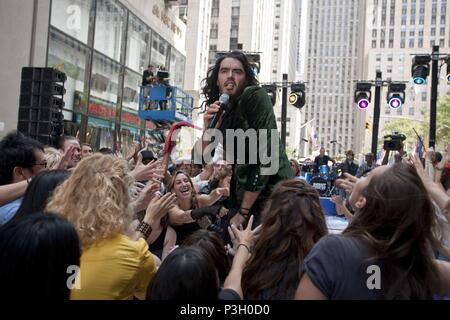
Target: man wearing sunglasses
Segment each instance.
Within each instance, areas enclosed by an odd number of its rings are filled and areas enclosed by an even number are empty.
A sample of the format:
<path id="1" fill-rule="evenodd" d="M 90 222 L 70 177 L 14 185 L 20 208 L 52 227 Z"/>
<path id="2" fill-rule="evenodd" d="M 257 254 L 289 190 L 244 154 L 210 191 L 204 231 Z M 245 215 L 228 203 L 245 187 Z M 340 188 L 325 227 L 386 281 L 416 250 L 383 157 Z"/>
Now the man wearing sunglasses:
<path id="1" fill-rule="evenodd" d="M 18 132 L 11 132 L 0 141 L 0 185 L 16 184 L 24 181 L 28 181 L 39 172 L 45 169 L 47 165 L 44 159 L 44 149 L 41 143 L 25 136 Z M 4 224 L 10 220 L 15 214 L 21 203 L 23 193 L 12 198 L 10 202 L 4 203 L 0 206 L 0 225 Z M 1 195 L 3 200 L 8 195 Z"/>

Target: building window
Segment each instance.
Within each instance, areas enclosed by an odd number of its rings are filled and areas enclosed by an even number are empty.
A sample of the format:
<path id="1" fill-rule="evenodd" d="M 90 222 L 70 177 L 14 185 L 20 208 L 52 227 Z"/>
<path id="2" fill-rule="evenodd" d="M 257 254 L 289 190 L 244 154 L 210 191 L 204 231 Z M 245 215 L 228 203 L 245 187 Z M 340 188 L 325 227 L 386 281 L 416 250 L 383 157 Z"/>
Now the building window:
<path id="1" fill-rule="evenodd" d="M 161 66 L 161 65 L 166 67 L 168 66 L 169 58 L 170 58 L 169 53 L 169 43 L 165 41 L 162 37 L 155 33 L 153 33 L 152 38 L 151 57 L 151 61 L 154 66 Z"/>
<path id="2" fill-rule="evenodd" d="M 91 89 L 91 100 L 97 99 L 103 101 L 102 104 L 106 106 L 109 111 L 98 114 L 96 110 L 89 108 L 88 114 L 95 116 L 101 116 L 106 119 L 111 121 L 115 121 L 115 110 L 118 100 L 118 90 L 119 76 L 121 69 L 120 65 L 112 60 L 100 54 L 95 52 L 93 59 Z"/>
<path id="3" fill-rule="evenodd" d="M 128 30 L 127 43 L 126 66 L 141 74 L 147 67 L 147 65 L 150 59 L 149 52 L 150 54 L 150 47 L 149 47 L 151 32 L 149 28 L 135 16 L 132 14 L 130 14 L 129 19 Z"/>
<path id="4" fill-rule="evenodd" d="M 69 0 L 61 0 L 57 1 L 53 1 L 51 11 L 51 25 L 78 40 L 86 44 L 88 39 L 89 18 L 92 4 L 92 0 L 77 1 L 77 8 L 80 14 L 79 19 L 71 20 L 73 13 L 68 13 L 67 11 L 70 6 L 73 5 L 73 1 Z M 74 25 L 75 23 L 79 23 L 79 25 Z"/>
<path id="5" fill-rule="evenodd" d="M 126 15 L 125 9 L 115 1 L 111 0 L 97 0 L 97 8 L 95 28 L 95 33 L 94 48 L 115 60 L 120 62 L 121 46 L 123 31 L 126 27 L 125 23 Z"/>
<path id="6" fill-rule="evenodd" d="M 421 96 L 421 100 L 424 102 L 428 101 L 427 100 L 427 92 L 422 92 Z"/>
<path id="7" fill-rule="evenodd" d="M 47 66 L 50 67 L 56 68 L 66 73 L 67 79 L 65 83 L 66 94 L 64 96 L 65 105 L 64 110 L 78 113 L 82 113 L 86 106 L 87 98 L 81 99 L 84 91 L 86 68 L 90 54 L 88 48 L 82 44 L 77 42 L 74 40 L 51 28 L 49 35 L 48 58 Z M 76 98 L 77 94 L 79 98 Z"/>
<path id="8" fill-rule="evenodd" d="M 212 23 L 214 24 L 211 24 L 210 34 L 210 38 L 213 39 L 217 39 L 218 37 L 218 24 L 216 23 Z"/>

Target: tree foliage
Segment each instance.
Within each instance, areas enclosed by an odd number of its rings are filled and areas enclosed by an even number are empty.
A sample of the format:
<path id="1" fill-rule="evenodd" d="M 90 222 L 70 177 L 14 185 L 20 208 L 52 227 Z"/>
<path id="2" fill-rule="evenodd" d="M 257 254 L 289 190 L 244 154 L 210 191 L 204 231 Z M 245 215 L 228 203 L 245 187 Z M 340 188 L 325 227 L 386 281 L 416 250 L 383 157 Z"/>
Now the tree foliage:
<path id="1" fill-rule="evenodd" d="M 450 94 L 447 94 L 439 99 L 437 106 L 437 115 L 436 132 L 436 136 L 437 144 L 440 149 L 443 149 L 446 145 L 450 143 Z"/>
<path id="2" fill-rule="evenodd" d="M 397 132 L 405 134 L 407 138 L 406 141 L 407 150 L 411 150 L 415 145 L 417 141 L 417 137 L 413 129 L 413 127 L 425 141 L 428 141 L 429 133 L 429 110 L 423 114 L 425 122 L 421 122 L 408 119 L 393 119 L 384 125 L 384 129 L 380 137 L 379 143 L 382 144 L 385 135 L 388 135 Z M 440 96 L 438 101 L 437 108 L 436 135 L 436 140 L 437 150 L 441 150 L 445 148 L 446 145 L 450 143 L 450 95 Z"/>

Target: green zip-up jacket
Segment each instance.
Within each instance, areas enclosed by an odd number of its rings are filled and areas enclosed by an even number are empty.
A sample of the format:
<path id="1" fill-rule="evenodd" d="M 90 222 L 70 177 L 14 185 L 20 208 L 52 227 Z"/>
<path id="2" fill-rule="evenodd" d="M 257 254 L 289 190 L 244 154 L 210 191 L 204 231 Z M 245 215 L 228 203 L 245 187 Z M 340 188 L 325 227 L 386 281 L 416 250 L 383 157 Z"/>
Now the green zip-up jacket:
<path id="1" fill-rule="evenodd" d="M 273 107 L 269 97 L 264 89 L 258 86 L 248 86 L 236 101 L 232 101 L 230 107 L 225 114 L 220 128 L 224 138 L 225 159 L 231 162 L 233 167 L 233 175 L 231 183 L 229 204 L 233 207 L 239 208 L 242 197 L 244 191 L 261 192 L 260 198 L 268 198 L 275 184 L 280 181 L 293 178 L 293 173 L 283 145 L 280 140 Z M 227 140 L 227 129 L 232 129 L 237 134 L 241 128 L 245 132 L 254 134 L 251 140 L 240 137 L 234 139 L 234 148 L 230 147 L 230 135 Z M 236 153 L 239 142 L 243 143 L 245 139 L 245 161 L 242 154 Z M 260 135 L 261 131 L 267 133 L 267 139 Z M 256 160 L 250 162 L 249 156 Z M 273 147 L 275 152 L 270 154 Z"/>

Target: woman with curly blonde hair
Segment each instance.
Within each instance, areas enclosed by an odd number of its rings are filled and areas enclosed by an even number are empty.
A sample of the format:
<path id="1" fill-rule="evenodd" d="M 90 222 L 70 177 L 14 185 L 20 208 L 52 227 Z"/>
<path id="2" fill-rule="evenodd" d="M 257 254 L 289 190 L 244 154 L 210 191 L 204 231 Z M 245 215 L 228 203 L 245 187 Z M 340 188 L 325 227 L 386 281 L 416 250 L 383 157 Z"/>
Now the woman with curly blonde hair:
<path id="1" fill-rule="evenodd" d="M 132 211 L 130 203 L 129 189 L 133 182 L 133 178 L 128 173 L 127 163 L 120 159 L 100 154 L 96 154 L 79 162 L 69 179 L 58 188 L 46 208 L 64 216 L 74 225 L 79 235 L 83 249 L 80 271 L 80 289 L 73 289 L 71 293 L 71 299 L 122 299 L 145 298 L 147 286 L 156 272 L 156 267 L 154 258 L 148 250 L 148 246 L 144 238 L 149 235 L 148 230 L 142 227 L 152 224 L 154 220 L 159 219 L 166 213 L 168 208 L 174 200 L 170 194 L 149 204 L 145 218 L 131 238 L 127 236 L 132 217 Z"/>

